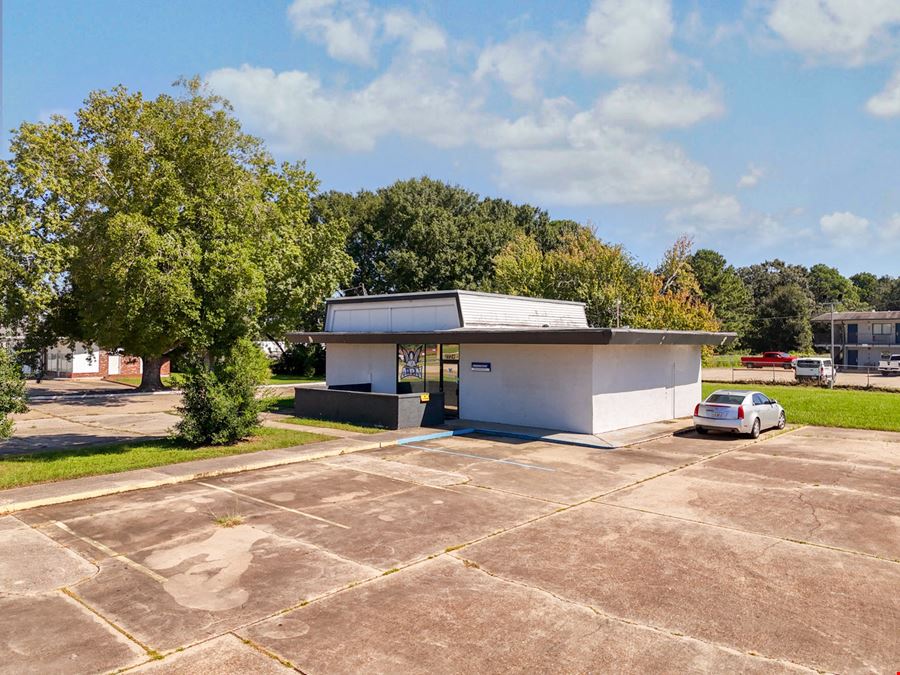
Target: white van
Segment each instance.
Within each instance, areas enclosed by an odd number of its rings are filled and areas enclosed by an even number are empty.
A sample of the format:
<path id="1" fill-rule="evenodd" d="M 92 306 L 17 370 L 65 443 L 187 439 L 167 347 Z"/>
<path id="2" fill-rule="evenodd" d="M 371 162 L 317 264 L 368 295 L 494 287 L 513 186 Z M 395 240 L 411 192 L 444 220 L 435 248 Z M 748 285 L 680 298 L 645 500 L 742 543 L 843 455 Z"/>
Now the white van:
<path id="1" fill-rule="evenodd" d="M 816 381 L 821 384 L 830 384 L 836 381 L 836 371 L 831 358 L 810 357 L 812 358 L 799 358 L 796 362 L 795 377 L 798 382 L 805 382 Z"/>

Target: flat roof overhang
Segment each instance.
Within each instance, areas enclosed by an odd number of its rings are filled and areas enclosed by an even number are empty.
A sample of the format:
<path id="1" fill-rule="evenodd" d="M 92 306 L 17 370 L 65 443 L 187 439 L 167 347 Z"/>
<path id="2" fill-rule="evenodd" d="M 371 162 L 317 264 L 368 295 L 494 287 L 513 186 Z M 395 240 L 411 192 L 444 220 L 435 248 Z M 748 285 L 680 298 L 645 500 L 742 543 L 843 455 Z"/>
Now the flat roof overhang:
<path id="1" fill-rule="evenodd" d="M 372 344 L 396 343 L 401 344 L 413 343 L 472 344 L 608 345 L 704 345 L 721 346 L 731 342 L 738 336 L 731 332 L 682 331 L 616 328 L 500 328 L 494 329 L 486 328 L 472 329 L 459 328 L 446 330 L 391 332 L 288 332 L 287 341 L 298 344 L 329 343 Z"/>

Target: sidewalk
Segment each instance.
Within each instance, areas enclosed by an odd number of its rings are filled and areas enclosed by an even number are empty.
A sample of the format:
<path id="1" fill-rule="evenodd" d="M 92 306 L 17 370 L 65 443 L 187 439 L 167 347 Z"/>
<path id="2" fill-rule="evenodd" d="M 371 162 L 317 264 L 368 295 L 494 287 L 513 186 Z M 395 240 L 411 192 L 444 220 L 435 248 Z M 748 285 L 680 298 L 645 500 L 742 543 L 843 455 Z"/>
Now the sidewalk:
<path id="1" fill-rule="evenodd" d="M 184 482 L 196 479 L 285 465 L 397 445 L 398 440 L 432 432 L 436 429 L 411 428 L 371 435 L 363 439 L 342 438 L 303 445 L 162 466 L 146 469 L 46 483 L 0 491 L 0 516 L 32 508 Z"/>

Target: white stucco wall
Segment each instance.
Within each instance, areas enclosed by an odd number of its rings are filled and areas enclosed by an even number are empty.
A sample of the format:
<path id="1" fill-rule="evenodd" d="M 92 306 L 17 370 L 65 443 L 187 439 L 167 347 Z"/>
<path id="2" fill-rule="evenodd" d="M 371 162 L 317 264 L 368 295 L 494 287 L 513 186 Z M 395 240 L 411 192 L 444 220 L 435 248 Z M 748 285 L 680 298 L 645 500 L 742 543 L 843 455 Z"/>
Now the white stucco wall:
<path id="1" fill-rule="evenodd" d="M 395 344 L 352 344 L 330 343 L 326 349 L 326 382 L 328 386 L 349 384 L 372 383 L 372 392 L 387 393 L 396 393 L 397 361 Z"/>
<path id="2" fill-rule="evenodd" d="M 651 346 L 593 346 L 592 385 L 593 434 L 646 423 L 690 415 L 695 405 L 701 398 L 701 366 L 700 347 L 691 345 Z"/>
<path id="3" fill-rule="evenodd" d="M 536 427 L 544 427 L 591 434 L 592 346 L 552 345 L 492 345 L 462 344 L 460 348 L 460 418 Z M 491 372 L 471 371 L 472 361 L 491 363 Z"/>

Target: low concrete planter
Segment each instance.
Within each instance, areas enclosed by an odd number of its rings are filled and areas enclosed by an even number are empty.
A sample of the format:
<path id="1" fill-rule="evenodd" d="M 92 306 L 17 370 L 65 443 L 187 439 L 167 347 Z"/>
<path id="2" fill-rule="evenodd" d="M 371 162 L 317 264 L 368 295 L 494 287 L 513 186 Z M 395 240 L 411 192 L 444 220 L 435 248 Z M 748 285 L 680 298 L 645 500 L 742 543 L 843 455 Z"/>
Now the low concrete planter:
<path id="1" fill-rule="evenodd" d="M 295 388 L 295 413 L 300 416 L 335 420 L 358 424 L 380 426 L 389 429 L 399 429 L 413 427 L 439 425 L 444 422 L 444 402 L 443 393 L 430 393 L 427 401 L 423 401 L 421 393 L 391 394 L 331 388 L 303 386 Z"/>

